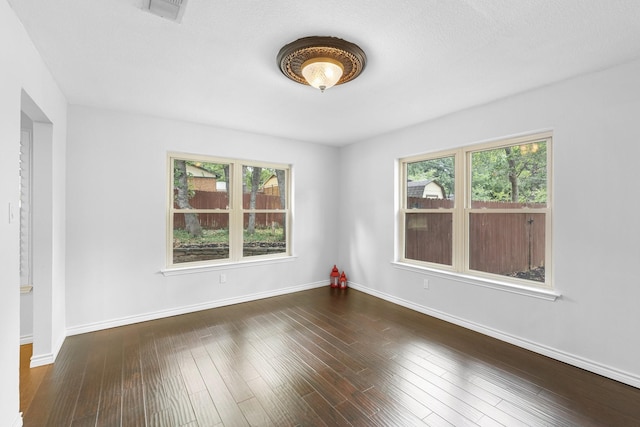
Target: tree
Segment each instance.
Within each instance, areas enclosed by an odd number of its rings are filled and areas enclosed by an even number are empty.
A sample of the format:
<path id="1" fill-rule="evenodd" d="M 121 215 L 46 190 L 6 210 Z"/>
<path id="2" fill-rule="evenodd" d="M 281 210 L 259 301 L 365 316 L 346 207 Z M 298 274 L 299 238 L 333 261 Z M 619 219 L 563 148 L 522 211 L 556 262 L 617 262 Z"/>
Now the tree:
<path id="1" fill-rule="evenodd" d="M 489 150 L 474 152 L 472 156 L 472 200 L 477 201 L 494 201 L 528 203 L 546 203 L 546 152 L 546 144 L 542 142 L 522 145 L 517 145 Z"/>
<path id="2" fill-rule="evenodd" d="M 286 189 L 285 174 L 285 170 L 280 169 L 276 169 L 276 176 L 278 184 L 279 193 L 281 209 L 285 210 L 286 206 L 286 196 L 287 198 Z M 283 238 L 286 242 L 286 215 L 283 219 Z"/>
<path id="3" fill-rule="evenodd" d="M 186 161 L 184 160 L 174 159 L 174 187 L 177 191 L 175 197 L 175 201 L 179 209 L 192 209 L 192 208 L 189 202 L 190 196 L 188 185 L 188 177 L 186 167 Z M 202 228 L 199 222 L 197 214 L 193 213 L 185 213 L 184 215 L 187 232 L 194 237 L 198 237 L 202 235 Z"/>
<path id="4" fill-rule="evenodd" d="M 224 174 L 222 178 L 223 178 L 225 185 L 225 190 L 229 195 L 229 166 L 230 165 L 226 164 L 224 165 L 223 166 L 223 174 Z"/>
<path id="5" fill-rule="evenodd" d="M 518 178 L 523 169 L 520 167 L 515 154 L 511 147 L 505 147 L 504 150 L 505 150 L 508 167 L 508 178 L 511 185 L 511 202 L 518 202 L 519 198 Z"/>
<path id="6" fill-rule="evenodd" d="M 408 164 L 408 178 L 412 181 L 434 180 L 444 188 L 445 192 L 444 199 L 451 197 L 454 193 L 454 181 L 455 179 L 454 156 L 440 158 L 421 161 Z"/>
<path id="7" fill-rule="evenodd" d="M 261 183 L 261 177 L 262 167 L 253 167 L 251 175 L 251 188 L 249 208 L 251 210 L 256 210 L 256 199 L 257 193 Z M 247 233 L 251 235 L 255 233 L 255 212 L 251 212 L 249 215 L 249 220 L 247 229 Z"/>

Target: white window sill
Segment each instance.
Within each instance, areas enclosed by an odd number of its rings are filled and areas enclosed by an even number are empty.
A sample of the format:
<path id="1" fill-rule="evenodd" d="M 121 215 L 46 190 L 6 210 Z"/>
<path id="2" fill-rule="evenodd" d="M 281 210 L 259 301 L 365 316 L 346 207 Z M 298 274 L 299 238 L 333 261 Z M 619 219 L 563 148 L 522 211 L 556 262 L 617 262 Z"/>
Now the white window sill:
<path id="1" fill-rule="evenodd" d="M 453 272 L 418 266 L 410 264 L 398 262 L 391 262 L 395 268 L 420 273 L 449 280 L 453 280 L 459 282 L 517 294 L 550 301 L 555 301 L 562 296 L 559 292 L 553 290 L 508 283 Z"/>
<path id="2" fill-rule="evenodd" d="M 214 264 L 181 267 L 167 268 L 159 272 L 165 276 L 172 276 L 207 272 L 224 270 L 257 266 L 274 264 L 278 263 L 291 262 L 296 260 L 298 256 L 286 256 L 286 257 L 252 260 L 237 262 L 233 262 Z"/>

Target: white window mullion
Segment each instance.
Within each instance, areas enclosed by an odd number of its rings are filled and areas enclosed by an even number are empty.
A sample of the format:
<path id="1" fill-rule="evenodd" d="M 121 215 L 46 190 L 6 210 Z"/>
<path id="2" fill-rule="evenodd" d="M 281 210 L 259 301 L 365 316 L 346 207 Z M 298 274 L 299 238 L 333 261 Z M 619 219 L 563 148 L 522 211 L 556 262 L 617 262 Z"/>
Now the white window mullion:
<path id="1" fill-rule="evenodd" d="M 454 223 L 454 269 L 459 272 L 464 270 L 466 265 L 466 260 L 467 222 L 465 215 L 465 209 L 467 202 L 467 195 L 465 178 L 466 174 L 467 162 L 464 154 L 462 150 L 458 150 L 455 154 L 455 190 Z"/>
<path id="2" fill-rule="evenodd" d="M 407 213 L 406 204 L 407 197 L 406 190 L 406 184 L 408 179 L 407 174 L 407 161 L 399 161 L 400 179 L 398 183 L 399 187 L 399 196 L 398 205 L 399 207 L 397 221 L 398 219 L 398 237 L 396 247 L 396 260 L 406 261 L 405 253 L 406 237 L 406 217 Z"/>
<path id="3" fill-rule="evenodd" d="M 172 156 L 168 153 L 167 162 L 167 181 L 166 185 L 167 191 L 167 198 L 166 221 L 167 227 L 166 231 L 167 241 L 165 255 L 166 253 L 166 265 L 168 266 L 173 264 L 173 241 L 174 219 L 174 213 L 175 209 L 174 204 L 174 161 Z"/>
<path id="4" fill-rule="evenodd" d="M 243 184 L 242 167 L 235 163 L 230 165 L 231 185 L 231 199 L 229 223 L 230 257 L 232 261 L 237 261 L 242 258 L 243 238 L 243 231 L 244 227 L 243 220 Z"/>

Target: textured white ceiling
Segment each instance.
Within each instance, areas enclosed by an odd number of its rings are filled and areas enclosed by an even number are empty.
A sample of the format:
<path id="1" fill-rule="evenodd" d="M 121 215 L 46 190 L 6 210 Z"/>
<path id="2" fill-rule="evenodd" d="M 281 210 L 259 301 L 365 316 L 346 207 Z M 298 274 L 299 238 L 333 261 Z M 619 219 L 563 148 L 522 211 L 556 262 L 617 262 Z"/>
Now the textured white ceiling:
<path id="1" fill-rule="evenodd" d="M 640 58 L 640 0 L 324 0 L 318 3 L 305 0 L 190 0 L 181 23 L 175 23 L 143 11 L 144 0 L 8 0 L 30 35 L 70 103 L 142 113 L 332 145 L 343 145 L 553 82 Z M 341 37 L 357 44 L 367 53 L 368 64 L 357 80 L 322 93 L 284 78 L 275 61 L 280 47 L 298 38 L 312 35 Z"/>

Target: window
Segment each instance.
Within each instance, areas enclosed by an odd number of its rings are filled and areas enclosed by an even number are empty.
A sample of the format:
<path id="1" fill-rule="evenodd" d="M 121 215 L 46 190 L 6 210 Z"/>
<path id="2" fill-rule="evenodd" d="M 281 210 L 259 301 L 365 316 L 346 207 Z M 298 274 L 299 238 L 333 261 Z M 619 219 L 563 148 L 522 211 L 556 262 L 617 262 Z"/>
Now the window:
<path id="1" fill-rule="evenodd" d="M 498 280 L 504 282 L 550 288 L 551 232 L 551 134 L 542 134 L 527 137 L 462 148 L 450 151 L 411 157 L 400 160 L 401 203 L 399 221 L 400 239 L 399 250 L 401 262 Z"/>
<path id="2" fill-rule="evenodd" d="M 289 256 L 290 198 L 290 166 L 284 165 L 180 154 L 169 154 L 169 173 L 167 266 L 174 267 L 208 265 Z"/>

